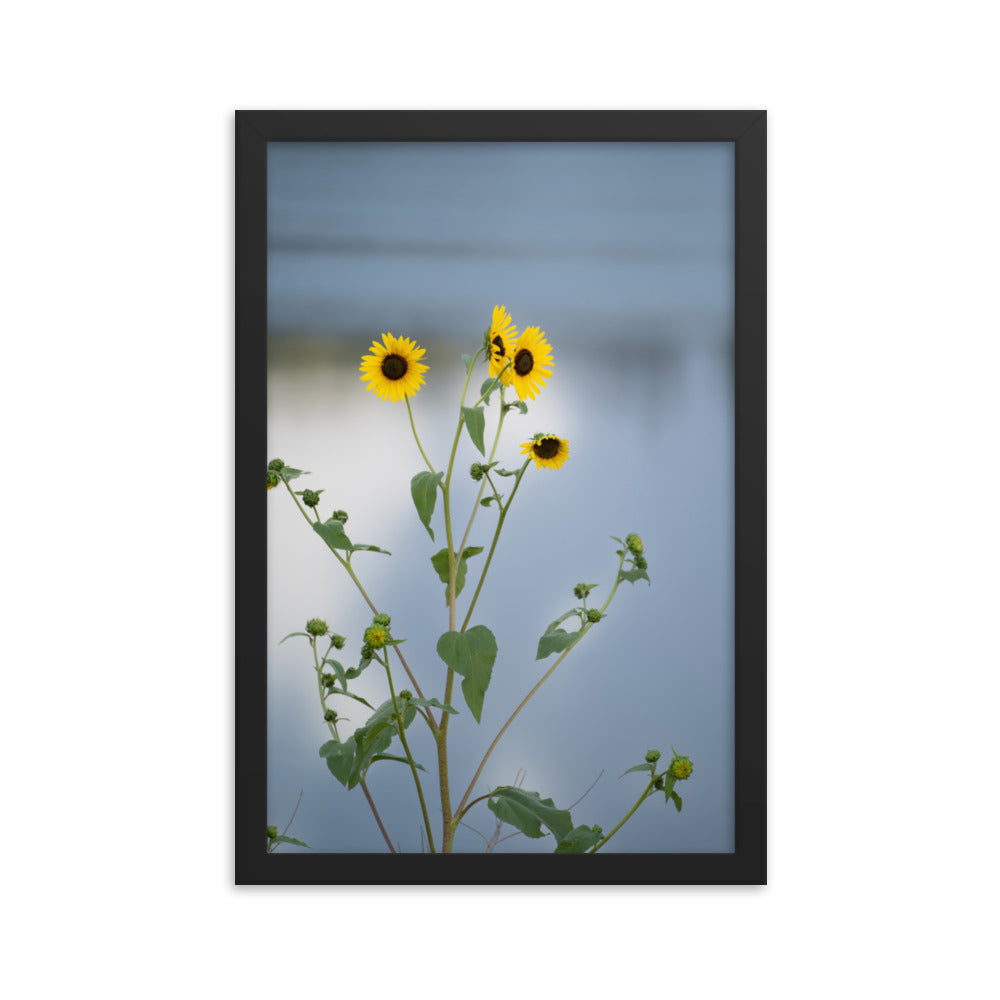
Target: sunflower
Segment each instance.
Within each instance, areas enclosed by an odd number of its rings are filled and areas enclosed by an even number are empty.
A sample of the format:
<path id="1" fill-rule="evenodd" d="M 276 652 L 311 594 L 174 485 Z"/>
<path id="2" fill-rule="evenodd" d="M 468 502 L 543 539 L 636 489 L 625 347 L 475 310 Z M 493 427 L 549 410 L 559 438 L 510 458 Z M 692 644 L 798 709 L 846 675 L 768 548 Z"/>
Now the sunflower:
<path id="1" fill-rule="evenodd" d="M 502 305 L 494 306 L 492 322 L 487 336 L 490 346 L 490 354 L 489 373 L 491 378 L 501 377 L 501 382 L 505 385 L 509 385 L 511 381 L 509 369 L 509 360 L 512 355 L 513 347 L 517 334 L 517 329 L 514 325 L 510 316 Z"/>
<path id="2" fill-rule="evenodd" d="M 512 350 L 511 383 L 522 402 L 525 398 L 534 399 L 551 375 L 552 353 L 549 345 L 539 327 L 527 327 L 516 341 Z"/>
<path id="3" fill-rule="evenodd" d="M 568 441 L 549 434 L 537 434 L 533 440 L 521 445 L 521 454 L 530 454 L 534 459 L 537 468 L 560 468 L 569 458 L 569 446 Z"/>
<path id="4" fill-rule="evenodd" d="M 426 352 L 409 338 L 395 337 L 389 332 L 382 334 L 382 343 L 373 340 L 370 355 L 365 355 L 360 366 L 361 380 L 369 382 L 366 387 L 382 399 L 397 402 L 416 393 L 424 382 L 422 374 L 428 370 L 428 366 L 419 362 Z"/>

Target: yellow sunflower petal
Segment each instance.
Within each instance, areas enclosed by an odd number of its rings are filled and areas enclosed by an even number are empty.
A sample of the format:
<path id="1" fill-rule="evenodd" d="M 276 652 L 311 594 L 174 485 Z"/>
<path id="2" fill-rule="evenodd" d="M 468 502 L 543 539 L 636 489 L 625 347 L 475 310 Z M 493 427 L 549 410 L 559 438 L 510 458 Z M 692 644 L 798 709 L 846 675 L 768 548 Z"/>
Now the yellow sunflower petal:
<path id="1" fill-rule="evenodd" d="M 521 445 L 521 454 L 531 454 L 537 468 L 545 468 L 558 469 L 569 459 L 569 444 L 567 440 L 558 438 L 554 435 L 548 434 L 546 435 L 539 435 L 534 439 Z"/>
<path id="2" fill-rule="evenodd" d="M 551 348 L 539 327 L 527 327 L 514 344 L 512 350 L 511 383 L 521 400 L 534 399 L 544 386 L 547 379 L 551 377 L 553 360 Z"/>
<path id="3" fill-rule="evenodd" d="M 418 360 L 427 352 L 408 338 L 395 337 L 387 331 L 382 336 L 382 344 L 375 340 L 370 347 L 371 354 L 363 356 L 359 369 L 361 382 L 367 382 L 365 388 L 375 393 L 379 398 L 393 402 L 397 402 L 415 394 L 424 383 L 423 374 L 430 369 Z"/>

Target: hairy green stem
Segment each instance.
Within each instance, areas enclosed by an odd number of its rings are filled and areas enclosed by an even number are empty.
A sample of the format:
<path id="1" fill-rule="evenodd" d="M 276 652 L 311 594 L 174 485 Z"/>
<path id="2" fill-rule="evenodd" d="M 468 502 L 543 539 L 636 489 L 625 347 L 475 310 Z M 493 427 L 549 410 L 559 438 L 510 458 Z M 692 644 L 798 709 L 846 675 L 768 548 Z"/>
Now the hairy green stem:
<path id="1" fill-rule="evenodd" d="M 648 785 L 634 805 L 618 824 L 601 840 L 586 853 L 594 853 L 606 844 L 611 838 L 631 817 L 636 812 L 639 807 L 652 792 L 654 787 L 652 778 Z"/>
<path id="2" fill-rule="evenodd" d="M 397 853 L 388 835 L 382 820 L 364 778 L 359 782 L 377 825 L 391 853 Z M 316 648 L 315 639 L 311 637 L 310 642 L 312 646 L 318 681 L 321 705 L 324 710 L 324 716 L 326 711 L 325 696 L 322 683 L 322 669 L 320 665 Z M 340 743 L 335 724 L 327 720 L 327 725 L 335 739 Z"/>
<path id="3" fill-rule="evenodd" d="M 432 474 L 436 471 L 427 456 L 423 448 L 416 429 L 410 401 L 408 395 L 405 399 L 408 412 L 412 433 L 422 456 L 429 469 Z"/>
<path id="4" fill-rule="evenodd" d="M 499 518 L 485 563 L 460 631 L 464 632 L 468 625 L 475 607 L 488 570 L 492 560 L 501 531 L 510 507 L 525 471 L 532 459 L 528 458 L 519 471 L 513 488 L 506 504 L 501 509 Z"/>
<path id="5" fill-rule="evenodd" d="M 482 495 L 489 479 L 484 473 L 472 510 L 467 527 L 460 546 L 459 551 L 463 551 L 470 534 L 476 516 L 481 505 Z M 487 460 L 487 464 L 492 463 L 497 449 L 506 413 L 503 403 L 503 393 L 501 389 L 501 405 L 500 416 L 494 441 L 490 454 Z M 471 606 L 460 631 L 464 632 L 471 615 Z M 478 586 L 473 599 L 473 607 L 479 591 Z M 485 570 L 480 579 L 480 588 L 485 574 Z M 501 521 L 506 511 L 501 510 Z"/>
<path id="6" fill-rule="evenodd" d="M 379 614 L 378 610 L 364 588 L 349 562 L 341 556 L 337 550 L 324 539 L 329 549 L 354 582 L 362 597 L 374 614 Z M 423 693 L 398 646 L 395 648 L 397 656 L 416 692 L 418 697 L 424 698 Z M 311 526 L 314 522 L 310 518 L 285 479 L 281 477 L 304 517 Z M 433 731 L 437 728 L 433 722 L 433 717 L 429 717 L 428 721 Z M 320 521 L 317 513 L 316 524 Z"/>
<path id="7" fill-rule="evenodd" d="M 430 821 L 422 788 L 415 762 L 409 747 L 405 734 L 405 727 L 393 683 L 387 655 L 383 654 L 383 658 L 379 660 L 385 668 L 400 738 L 407 758 L 416 787 L 428 838 L 431 853 L 436 853 Z"/>
<path id="8" fill-rule="evenodd" d="M 581 628 L 577 638 L 558 658 L 528 693 L 501 728 L 483 757 L 456 811 L 456 815 L 462 815 L 464 807 L 477 782 L 486 763 L 505 732 L 534 695 L 565 658 L 579 643 L 592 626 L 589 622 Z M 607 599 L 600 609 L 602 616 L 610 604 L 621 582 L 620 575 L 625 556 L 621 554 L 615 583 Z"/>
<path id="9" fill-rule="evenodd" d="M 448 598 L 449 631 L 455 631 L 455 613 L 456 555 L 451 521 L 450 490 L 452 472 L 465 417 L 461 413 L 474 364 L 484 349 L 480 348 L 469 363 L 460 401 L 460 416 L 449 458 L 445 479 L 442 484 L 443 510 L 447 540 L 448 562 L 449 567 Z M 447 737 L 450 714 L 442 711 L 442 717 L 435 735 L 437 746 L 443 829 L 442 842 L 442 852 L 450 854 L 454 833 L 451 808 L 447 751 Z M 451 704 L 454 685 L 454 671 L 447 667 L 444 704 Z"/>

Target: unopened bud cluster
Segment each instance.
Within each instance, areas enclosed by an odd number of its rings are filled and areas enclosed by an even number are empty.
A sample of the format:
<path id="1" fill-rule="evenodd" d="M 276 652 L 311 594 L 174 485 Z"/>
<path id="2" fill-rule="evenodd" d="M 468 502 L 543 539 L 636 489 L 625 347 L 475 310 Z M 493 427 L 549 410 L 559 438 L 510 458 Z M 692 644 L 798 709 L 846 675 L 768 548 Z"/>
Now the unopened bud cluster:
<path id="1" fill-rule="evenodd" d="M 331 519 L 341 522 L 342 524 L 348 522 L 348 515 L 346 511 L 342 510 L 335 510 L 331 516 Z"/>
<path id="2" fill-rule="evenodd" d="M 645 754 L 645 761 L 649 763 L 656 763 L 660 759 L 661 755 L 660 750 L 652 749 Z"/>
<path id="3" fill-rule="evenodd" d="M 317 507 L 320 501 L 320 495 L 323 491 L 306 490 L 302 492 L 303 504 L 308 507 L 313 508 Z"/>
<path id="4" fill-rule="evenodd" d="M 328 624 L 323 620 L 318 618 L 314 618 L 307 621 L 306 626 L 306 632 L 313 636 L 322 636 L 327 634 L 328 630 Z"/>
<path id="5" fill-rule="evenodd" d="M 481 463 L 476 462 L 471 465 L 470 470 L 470 475 L 473 480 L 478 482 L 482 479 L 485 473 L 485 470 Z"/>
<path id="6" fill-rule="evenodd" d="M 266 829 L 267 836 L 269 839 L 273 839 L 277 837 L 278 833 L 277 827 L 272 825 L 268 825 Z"/>

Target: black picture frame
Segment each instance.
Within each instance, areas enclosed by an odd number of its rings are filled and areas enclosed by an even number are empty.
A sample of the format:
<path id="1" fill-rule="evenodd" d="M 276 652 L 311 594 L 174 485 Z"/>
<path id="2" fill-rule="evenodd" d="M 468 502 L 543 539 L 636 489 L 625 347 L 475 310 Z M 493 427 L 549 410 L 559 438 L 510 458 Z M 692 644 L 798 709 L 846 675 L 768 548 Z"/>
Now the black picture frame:
<path id="1" fill-rule="evenodd" d="M 237 884 L 585 885 L 700 884 L 747 885 L 766 884 L 766 113 L 762 111 L 237 111 L 235 117 L 236 159 L 236 471 L 238 503 L 236 511 L 235 818 L 235 880 Z M 266 463 L 267 321 L 267 143 L 333 141 L 734 142 L 735 148 L 735 851 L 723 854 L 599 854 L 591 856 L 534 854 L 265 854 L 267 706 L 265 613 L 267 579 L 265 494 L 260 481 Z"/>

